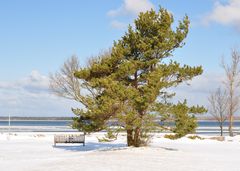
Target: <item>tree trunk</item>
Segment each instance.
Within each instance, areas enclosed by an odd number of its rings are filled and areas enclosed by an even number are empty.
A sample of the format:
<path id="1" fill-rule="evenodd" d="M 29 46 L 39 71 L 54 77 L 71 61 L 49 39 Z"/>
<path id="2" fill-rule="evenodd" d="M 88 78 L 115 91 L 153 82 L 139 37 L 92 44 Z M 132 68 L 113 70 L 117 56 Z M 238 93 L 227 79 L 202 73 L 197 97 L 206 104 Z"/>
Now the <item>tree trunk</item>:
<path id="1" fill-rule="evenodd" d="M 223 136 L 223 124 L 221 122 L 220 125 L 221 136 Z"/>
<path id="2" fill-rule="evenodd" d="M 141 128 L 137 127 L 134 132 L 134 146 L 136 147 L 140 147 L 141 143 L 140 130 L 140 129 Z"/>
<path id="3" fill-rule="evenodd" d="M 233 136 L 233 129 L 232 131 L 233 125 L 233 120 L 234 108 L 233 103 L 234 105 L 234 91 L 233 84 L 234 80 L 229 80 L 231 81 L 230 84 L 230 107 L 229 111 L 230 109 L 229 114 L 229 136 Z"/>
<path id="4" fill-rule="evenodd" d="M 141 141 L 140 128 L 137 128 L 134 130 L 131 129 L 127 130 L 127 145 L 129 146 L 140 147 L 141 145 Z"/>
<path id="5" fill-rule="evenodd" d="M 233 115 L 230 115 L 229 118 L 229 136 L 233 136 L 233 129 L 232 131 L 233 125 Z"/>
<path id="6" fill-rule="evenodd" d="M 133 134 L 133 130 L 132 129 L 128 129 L 127 132 L 127 145 L 129 146 L 133 146 L 134 145 Z"/>

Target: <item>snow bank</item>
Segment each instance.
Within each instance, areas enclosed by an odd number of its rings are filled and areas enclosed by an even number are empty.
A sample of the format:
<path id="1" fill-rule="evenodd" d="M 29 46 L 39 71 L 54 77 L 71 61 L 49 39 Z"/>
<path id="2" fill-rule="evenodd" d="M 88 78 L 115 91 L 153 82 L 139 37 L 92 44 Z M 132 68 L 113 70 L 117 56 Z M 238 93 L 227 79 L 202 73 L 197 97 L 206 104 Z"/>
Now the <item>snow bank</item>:
<path id="1" fill-rule="evenodd" d="M 147 171 L 156 170 L 172 171 L 185 170 L 202 170 L 206 171 L 239 170 L 240 144 L 240 136 L 232 137 L 226 137 L 224 142 L 208 139 L 202 140 L 197 139 L 195 141 L 185 137 L 177 140 L 171 140 L 163 138 L 164 134 L 155 134 L 149 147 L 136 148 L 126 147 L 126 136 L 121 133 L 116 141 L 108 143 L 98 142 L 97 137 L 103 136 L 103 132 L 86 136 L 86 146 L 84 147 L 80 144 L 60 144 L 55 147 L 53 145 L 53 135 L 56 133 L 42 133 L 12 133 L 10 136 L 6 133 L 0 133 L 0 171 L 41 171 L 56 170 L 60 171 L 71 170 L 71 171 L 78 170 L 98 170 L 108 171 L 117 170 L 121 171 L 132 170 L 149 170 Z M 210 138 L 208 135 L 203 138 Z"/>

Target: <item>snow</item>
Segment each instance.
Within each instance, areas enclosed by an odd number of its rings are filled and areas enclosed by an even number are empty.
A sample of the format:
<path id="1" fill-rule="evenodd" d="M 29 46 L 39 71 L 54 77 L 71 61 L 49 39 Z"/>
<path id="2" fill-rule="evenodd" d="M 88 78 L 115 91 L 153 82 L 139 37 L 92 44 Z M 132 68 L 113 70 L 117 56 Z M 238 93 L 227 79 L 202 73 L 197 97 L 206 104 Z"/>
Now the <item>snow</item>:
<path id="1" fill-rule="evenodd" d="M 84 147 L 80 144 L 57 144 L 56 148 L 53 145 L 53 138 L 54 134 L 68 134 L 70 133 L 32 132 L 33 133 L 23 132 L 19 133 L 12 133 L 9 135 L 6 133 L 0 133 L 0 171 L 41 171 L 56 170 L 61 171 L 72 170 L 70 171 L 80 170 L 89 171 L 87 170 L 110 171 L 116 170 L 123 171 L 147 170 L 182 171 L 190 170 L 201 171 L 206 171 L 239 170 L 240 152 L 240 136 L 230 137 L 226 137 L 224 141 L 220 141 L 207 139 L 201 140 L 197 139 L 193 140 L 186 137 L 176 140 L 171 140 L 163 138 L 164 134 L 155 134 L 149 146 L 140 148 L 126 147 L 126 138 L 125 134 L 120 134 L 117 140 L 109 143 L 99 142 L 98 141 L 97 137 L 102 137 L 104 133 L 97 133 L 86 136 L 86 146 Z M 201 136 L 205 138 L 211 138 L 208 136 Z"/>

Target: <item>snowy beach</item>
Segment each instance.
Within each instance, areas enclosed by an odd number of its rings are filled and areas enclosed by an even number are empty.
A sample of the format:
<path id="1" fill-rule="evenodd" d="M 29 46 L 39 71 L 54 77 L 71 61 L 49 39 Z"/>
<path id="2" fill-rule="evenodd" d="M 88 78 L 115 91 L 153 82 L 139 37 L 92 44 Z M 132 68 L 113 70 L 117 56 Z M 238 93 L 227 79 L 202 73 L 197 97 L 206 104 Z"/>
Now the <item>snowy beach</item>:
<path id="1" fill-rule="evenodd" d="M 80 144 L 57 144 L 56 148 L 53 145 L 53 140 L 54 134 L 69 134 L 67 133 L 44 133 L 40 132 L 30 133 L 23 132 L 19 133 L 0 133 L 0 171 L 28 171 L 57 170 L 61 171 L 70 170 L 118 170 L 122 171 L 131 170 L 162 170 L 166 171 L 187 170 L 195 170 L 199 171 L 214 170 L 218 171 L 225 170 L 239 170 L 240 144 L 240 136 L 230 137 L 225 137 L 225 141 L 209 140 L 210 136 L 200 136 L 207 139 L 202 140 L 198 139 L 193 140 L 186 137 L 176 140 L 171 140 L 163 138 L 164 134 L 155 134 L 149 146 L 138 148 L 126 147 L 126 138 L 125 134 L 121 134 L 118 136 L 118 140 L 110 143 L 98 142 L 97 137 L 102 137 L 104 133 L 99 133 L 88 135 L 86 137 L 86 146 L 84 147 Z"/>

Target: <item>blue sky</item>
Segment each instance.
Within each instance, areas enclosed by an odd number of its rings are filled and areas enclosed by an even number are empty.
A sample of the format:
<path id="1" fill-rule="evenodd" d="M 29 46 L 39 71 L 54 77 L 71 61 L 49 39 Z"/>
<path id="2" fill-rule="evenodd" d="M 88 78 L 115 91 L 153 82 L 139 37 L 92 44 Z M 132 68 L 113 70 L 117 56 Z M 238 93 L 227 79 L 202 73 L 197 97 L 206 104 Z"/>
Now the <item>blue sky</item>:
<path id="1" fill-rule="evenodd" d="M 214 88 L 217 83 L 221 82 L 221 76 L 222 70 L 219 66 L 221 56 L 225 55 L 226 59 L 229 60 L 231 47 L 239 48 L 240 42 L 240 4 L 238 0 L 145 0 L 103 0 L 99 1 L 93 0 L 84 1 L 74 0 L 40 0 L 36 1 L 26 0 L 13 0 L 5 1 L 1 0 L 0 5 L 0 115 L 5 115 L 10 112 L 13 115 L 69 116 L 70 112 L 70 107 L 77 104 L 49 95 L 48 88 L 48 74 L 57 70 L 67 58 L 74 54 L 78 56 L 83 67 L 87 58 L 111 46 L 114 40 L 118 40 L 124 33 L 128 24 L 132 24 L 134 19 L 139 11 L 145 11 L 151 8 L 158 9 L 159 5 L 169 10 L 177 21 L 187 14 L 191 21 L 191 26 L 185 47 L 176 51 L 174 58 L 179 62 L 191 65 L 202 65 L 204 69 L 204 75 L 195 80 L 193 80 L 191 94 L 185 89 L 190 89 L 183 86 L 177 90 L 182 98 L 189 98 L 190 104 L 200 103 L 206 105 L 207 92 Z M 197 93 L 203 100 L 197 100 L 192 96 L 193 92 Z M 205 87 L 197 85 L 202 82 L 206 83 Z"/>

